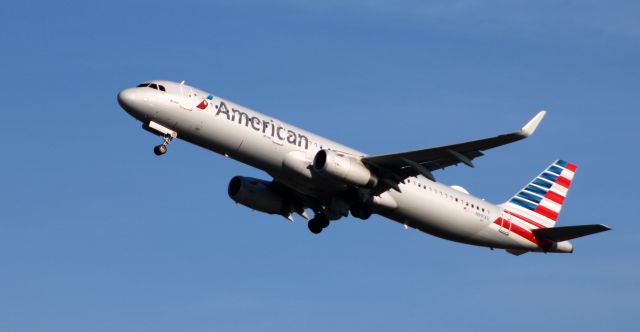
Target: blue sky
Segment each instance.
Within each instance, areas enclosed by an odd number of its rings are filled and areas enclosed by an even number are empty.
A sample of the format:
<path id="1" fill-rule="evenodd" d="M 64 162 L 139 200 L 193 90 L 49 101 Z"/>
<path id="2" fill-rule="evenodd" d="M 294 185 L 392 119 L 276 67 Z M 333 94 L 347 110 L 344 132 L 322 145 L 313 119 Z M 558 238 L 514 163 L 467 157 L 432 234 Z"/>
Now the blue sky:
<path id="1" fill-rule="evenodd" d="M 4 144 L 0 166 L 0 331 L 230 331 L 477 330 L 637 330 L 640 270 L 637 179 L 640 65 L 640 4 L 630 1 L 270 1 L 113 1 L 11 1 L 0 12 L 0 63 Z M 263 173 L 180 141 L 173 143 L 168 154 L 159 159 L 151 153 L 159 138 L 147 133 L 116 104 L 117 91 L 152 78 L 181 80 L 372 154 L 447 144 L 516 130 L 541 108 L 549 112 L 536 134 L 528 140 L 489 152 L 474 168 L 456 167 L 435 174 L 441 182 L 460 185 L 493 203 L 505 201 L 550 162 L 560 157 L 579 164 L 578 172 L 559 225 L 606 223 L 615 230 L 576 241 L 573 255 L 529 254 L 520 256 L 447 242 L 377 217 L 364 222 L 350 218 L 337 222 L 319 236 L 311 235 L 301 220 L 289 224 L 282 218 L 260 214 L 233 203 L 226 195 L 226 185 L 234 174 L 267 178 Z"/>

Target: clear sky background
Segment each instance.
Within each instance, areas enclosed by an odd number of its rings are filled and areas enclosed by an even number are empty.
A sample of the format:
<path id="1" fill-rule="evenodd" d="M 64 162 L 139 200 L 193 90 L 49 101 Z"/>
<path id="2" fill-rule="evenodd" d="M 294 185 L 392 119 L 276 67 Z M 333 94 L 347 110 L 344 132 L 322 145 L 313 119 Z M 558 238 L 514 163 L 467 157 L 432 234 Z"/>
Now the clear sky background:
<path id="1" fill-rule="evenodd" d="M 640 5 L 635 1 L 286 1 L 8 1 L 0 11 L 0 81 L 2 150 L 0 168 L 0 331 L 421 331 L 502 330 L 639 331 L 640 269 L 638 207 L 640 40 Z M 476 161 L 476 168 L 456 167 L 435 174 L 443 183 L 458 184 L 491 202 L 503 202 L 557 157 L 574 162 L 580 167 L 558 225 L 605 223 L 615 230 L 573 241 L 577 251 L 572 255 L 530 254 L 520 256 L 444 241 L 376 216 L 365 222 L 352 218 L 341 220 L 316 237 L 299 217 L 295 224 L 236 205 L 226 195 L 227 182 L 235 175 L 269 178 L 263 173 L 181 141 L 173 142 L 168 154 L 158 159 L 151 150 L 160 141 L 117 106 L 116 92 L 150 78 L 183 81 L 371 154 L 442 145 L 517 130 L 541 108 L 549 112 L 533 138 L 491 151 Z"/>

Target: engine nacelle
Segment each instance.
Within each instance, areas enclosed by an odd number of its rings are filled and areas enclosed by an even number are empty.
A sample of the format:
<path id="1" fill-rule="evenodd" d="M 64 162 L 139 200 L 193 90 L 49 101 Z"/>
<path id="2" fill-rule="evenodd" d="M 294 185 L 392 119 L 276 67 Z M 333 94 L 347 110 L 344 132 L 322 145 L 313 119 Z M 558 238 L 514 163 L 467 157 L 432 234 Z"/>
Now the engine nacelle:
<path id="1" fill-rule="evenodd" d="M 331 150 L 320 150 L 316 155 L 313 162 L 313 166 L 315 171 L 336 180 L 349 184 L 364 187 L 374 187 L 378 181 L 377 177 L 359 160 L 353 157 Z"/>
<path id="2" fill-rule="evenodd" d="M 269 214 L 276 214 L 288 216 L 291 210 L 290 206 L 286 200 L 278 193 L 271 188 L 270 182 L 253 178 L 236 176 L 230 180 L 228 187 L 228 193 L 231 199 L 238 203 L 255 210 Z"/>

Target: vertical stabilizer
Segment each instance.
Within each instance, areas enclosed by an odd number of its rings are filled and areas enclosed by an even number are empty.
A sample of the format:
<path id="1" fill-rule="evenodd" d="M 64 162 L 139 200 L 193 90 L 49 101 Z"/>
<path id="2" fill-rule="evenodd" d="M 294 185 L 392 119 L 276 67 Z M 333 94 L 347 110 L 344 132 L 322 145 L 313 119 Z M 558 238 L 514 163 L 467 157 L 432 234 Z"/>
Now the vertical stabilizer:
<path id="1" fill-rule="evenodd" d="M 501 205 L 505 209 L 507 213 L 517 214 L 537 223 L 538 223 L 540 228 L 547 227 L 554 227 L 555 224 L 565 200 L 570 186 L 577 168 L 576 165 L 562 160 L 558 160 L 552 164 L 507 202 Z"/>

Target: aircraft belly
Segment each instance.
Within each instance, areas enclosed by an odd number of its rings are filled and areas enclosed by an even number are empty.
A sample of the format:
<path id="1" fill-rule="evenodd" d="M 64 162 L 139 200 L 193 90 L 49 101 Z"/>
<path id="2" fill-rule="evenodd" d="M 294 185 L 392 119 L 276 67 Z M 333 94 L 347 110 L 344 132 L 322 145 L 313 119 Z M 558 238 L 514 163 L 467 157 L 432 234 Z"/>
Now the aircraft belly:
<path id="1" fill-rule="evenodd" d="M 514 249 L 535 250 L 540 249 L 538 246 L 532 243 L 518 237 L 513 233 L 504 233 L 500 231 L 498 225 L 493 224 L 483 229 L 472 237 L 472 241 L 487 246 L 494 248 L 509 249 Z"/>
<path id="2" fill-rule="evenodd" d="M 475 245 L 499 248 L 525 248 L 530 250 L 534 247 L 520 241 L 513 236 L 508 236 L 499 232 L 492 219 L 479 218 L 473 209 L 464 209 L 464 205 L 444 195 L 436 194 L 419 189 L 412 185 L 405 185 L 401 186 L 402 193 L 389 191 L 398 205 L 397 209 L 390 211 L 385 211 L 378 213 L 400 223 L 438 237 L 458 242 Z M 444 186 L 434 184 L 434 187 L 444 190 Z"/>
<path id="3" fill-rule="evenodd" d="M 504 233 L 499 231 L 499 226 L 493 223 L 497 216 L 499 210 L 491 211 L 492 217 L 488 219 L 479 218 L 473 209 L 464 209 L 464 205 L 442 195 L 429 193 L 410 185 L 401 187 L 402 193 L 389 191 L 398 205 L 397 209 L 379 213 L 385 217 L 432 235 L 445 239 L 468 244 L 495 248 L 536 250 L 540 249 L 537 245 L 519 237 L 515 234 L 508 232 Z"/>
<path id="4" fill-rule="evenodd" d="M 467 243 L 472 240 L 472 237 L 482 229 L 487 227 L 487 222 L 483 223 L 475 220 L 462 210 L 457 208 L 449 199 L 442 198 L 438 195 L 427 194 L 411 185 L 402 186 L 402 193 L 391 191 L 391 195 L 398 204 L 398 208 L 394 211 L 393 215 L 394 220 L 433 235 L 450 240 Z"/>

